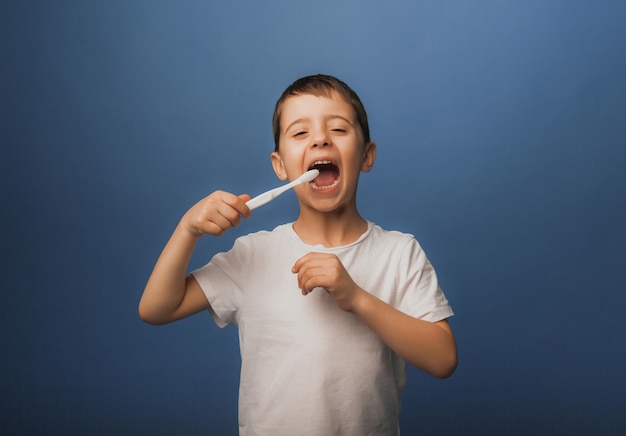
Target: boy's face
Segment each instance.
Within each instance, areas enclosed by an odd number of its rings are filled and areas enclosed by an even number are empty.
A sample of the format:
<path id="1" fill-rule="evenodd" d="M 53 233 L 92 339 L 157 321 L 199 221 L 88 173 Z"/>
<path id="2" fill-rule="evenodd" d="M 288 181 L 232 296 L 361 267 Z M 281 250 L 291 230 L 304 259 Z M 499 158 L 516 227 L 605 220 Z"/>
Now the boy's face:
<path id="1" fill-rule="evenodd" d="M 321 211 L 331 211 L 349 203 L 355 204 L 356 189 L 361 171 L 367 172 L 372 168 L 376 154 L 376 148 L 373 142 L 365 144 L 362 133 L 353 107 L 336 93 L 332 93 L 330 97 L 307 95 L 290 96 L 283 102 L 280 123 L 279 151 L 272 153 L 272 163 L 277 176 L 282 180 L 293 180 L 310 169 L 317 168 L 321 173 L 313 182 L 295 187 L 300 203 Z"/>

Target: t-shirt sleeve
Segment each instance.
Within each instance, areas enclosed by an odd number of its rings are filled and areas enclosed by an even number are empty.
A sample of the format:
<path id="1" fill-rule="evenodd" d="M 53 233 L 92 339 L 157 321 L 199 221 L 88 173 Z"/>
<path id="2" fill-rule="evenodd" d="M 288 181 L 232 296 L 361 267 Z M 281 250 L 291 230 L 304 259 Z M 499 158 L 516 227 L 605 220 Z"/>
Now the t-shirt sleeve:
<path id="1" fill-rule="evenodd" d="M 245 275 L 242 267 L 245 263 L 245 248 L 243 243 L 238 240 L 230 251 L 216 254 L 209 263 L 191 273 L 200 286 L 210 304 L 209 312 L 218 326 L 223 327 L 232 323 L 237 324 L 239 309 L 242 298 L 242 292 L 243 286 L 242 281 Z"/>
<path id="2" fill-rule="evenodd" d="M 401 256 L 398 270 L 403 277 L 400 278 L 401 288 L 399 295 L 398 309 L 414 317 L 431 322 L 436 322 L 448 318 L 454 314 L 443 292 L 439 286 L 436 272 L 427 258 L 425 253 L 417 241 L 412 237 L 406 245 Z"/>

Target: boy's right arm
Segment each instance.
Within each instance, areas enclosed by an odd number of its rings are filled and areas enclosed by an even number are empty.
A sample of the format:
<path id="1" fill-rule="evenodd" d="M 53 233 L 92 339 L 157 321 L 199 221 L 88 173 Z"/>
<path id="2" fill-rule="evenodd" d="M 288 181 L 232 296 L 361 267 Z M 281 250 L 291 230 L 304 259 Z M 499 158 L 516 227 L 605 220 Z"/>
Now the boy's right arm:
<path id="1" fill-rule="evenodd" d="M 246 194 L 238 196 L 221 191 L 216 191 L 192 207 L 183 217 L 162 252 L 147 283 L 139 304 L 139 317 L 148 323 L 160 325 L 172 322 L 209 308 L 209 303 L 199 285 L 192 276 L 187 276 L 187 269 L 198 239 L 207 234 L 219 236 L 232 227 L 238 226 L 242 216 L 248 219 L 251 213 L 245 202 L 251 198 Z"/>

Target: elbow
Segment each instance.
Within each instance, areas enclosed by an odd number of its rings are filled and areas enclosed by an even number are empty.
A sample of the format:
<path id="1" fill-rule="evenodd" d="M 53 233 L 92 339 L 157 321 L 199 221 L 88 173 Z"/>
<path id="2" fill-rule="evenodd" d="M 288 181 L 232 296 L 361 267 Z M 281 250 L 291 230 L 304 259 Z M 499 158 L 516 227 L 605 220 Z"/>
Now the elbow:
<path id="1" fill-rule="evenodd" d="M 457 358 L 456 351 L 455 351 L 445 355 L 432 356 L 428 359 L 424 360 L 408 360 L 409 363 L 427 374 L 440 379 L 446 379 L 452 376 L 456 369 L 458 363 Z"/>
<path id="2" fill-rule="evenodd" d="M 152 318 L 149 316 L 144 315 L 140 313 L 139 316 L 140 319 L 144 322 L 148 324 L 156 326 L 163 325 L 164 323 L 154 318 Z"/>
<path id="3" fill-rule="evenodd" d="M 158 326 L 164 325 L 168 323 L 168 321 L 165 321 L 158 318 L 149 316 L 150 315 L 145 315 L 140 312 L 139 317 L 140 319 L 146 323 L 151 325 Z"/>
<path id="4" fill-rule="evenodd" d="M 444 345 L 437 354 L 438 356 L 436 362 L 435 369 L 431 374 L 436 377 L 442 379 L 446 379 L 452 376 L 456 369 L 458 364 L 458 353 L 455 339 L 451 331 L 449 331 L 448 340 L 441 343 Z"/>
<path id="5" fill-rule="evenodd" d="M 145 322 L 152 325 L 158 326 L 163 325 L 168 323 L 168 321 L 163 319 L 156 314 L 152 311 L 148 310 L 144 305 L 140 303 L 138 309 L 138 314 L 140 319 Z"/>
<path id="6" fill-rule="evenodd" d="M 456 369 L 457 365 L 457 361 L 455 360 L 454 362 L 450 362 L 440 366 L 436 371 L 434 371 L 432 375 L 440 379 L 446 379 L 452 376 Z"/>
<path id="7" fill-rule="evenodd" d="M 446 379 L 452 376 L 455 371 L 457 367 L 458 361 L 458 357 L 455 349 L 454 352 L 445 358 L 441 360 L 431 373 L 435 377 L 442 379 Z"/>

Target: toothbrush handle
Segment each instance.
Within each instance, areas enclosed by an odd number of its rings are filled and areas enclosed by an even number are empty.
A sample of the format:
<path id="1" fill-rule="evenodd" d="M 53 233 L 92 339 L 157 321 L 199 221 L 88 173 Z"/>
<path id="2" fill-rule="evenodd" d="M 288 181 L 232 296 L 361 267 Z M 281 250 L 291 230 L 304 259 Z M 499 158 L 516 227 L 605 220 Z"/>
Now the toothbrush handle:
<path id="1" fill-rule="evenodd" d="M 272 189 L 261 194 L 253 198 L 246 203 L 250 210 L 253 210 L 271 201 L 290 188 L 291 186 L 287 185 Z"/>
<path id="2" fill-rule="evenodd" d="M 246 202 L 246 204 L 251 211 L 269 202 L 288 190 L 297 185 L 308 182 L 312 180 L 319 175 L 319 171 L 315 169 L 309 171 L 302 175 L 297 179 L 285 185 L 272 189 L 261 194 Z"/>
<path id="3" fill-rule="evenodd" d="M 265 192 L 265 193 L 259 195 L 255 197 L 247 202 L 246 203 L 250 210 L 253 210 L 267 203 L 273 199 L 270 195 L 266 195 L 270 193 L 269 192 Z"/>

